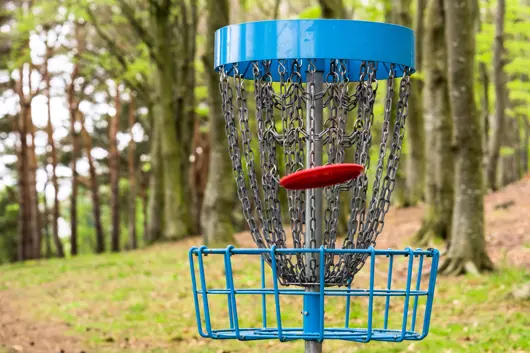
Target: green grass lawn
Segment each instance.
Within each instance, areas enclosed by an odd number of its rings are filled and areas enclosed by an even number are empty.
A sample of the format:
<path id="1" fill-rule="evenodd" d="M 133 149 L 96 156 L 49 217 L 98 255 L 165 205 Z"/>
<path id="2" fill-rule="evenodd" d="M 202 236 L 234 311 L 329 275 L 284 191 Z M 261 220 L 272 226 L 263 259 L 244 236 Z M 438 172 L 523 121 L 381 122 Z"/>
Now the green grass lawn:
<path id="1" fill-rule="evenodd" d="M 18 308 L 25 308 L 24 317 L 41 322 L 67 322 L 71 330 L 65 333 L 79 338 L 93 352 L 303 352 L 303 342 L 283 343 L 275 341 L 247 342 L 205 340 L 197 334 L 187 256 L 189 243 L 165 244 L 146 250 L 117 254 L 89 255 L 67 260 L 54 260 L 13 265 L 0 267 L 0 295 L 9 298 Z M 479 277 L 438 278 L 430 335 L 422 342 L 384 343 L 373 342 L 368 345 L 333 341 L 325 341 L 324 352 L 366 352 L 379 353 L 402 352 L 468 352 L 515 353 L 530 352 L 530 301 L 517 301 L 509 295 L 514 286 L 530 280 L 530 271 L 516 268 L 500 268 L 496 273 Z M 258 264 L 235 259 L 234 270 L 243 286 L 259 286 Z M 243 324 L 258 325 L 262 317 L 256 298 L 241 298 L 239 315 Z M 282 303 L 283 317 L 288 321 L 298 321 L 300 309 L 294 298 L 288 298 Z M 224 286 L 222 260 L 211 258 L 209 283 Z M 336 323 L 343 317 L 344 303 L 339 303 L 326 310 L 326 319 Z M 219 325 L 227 322 L 223 299 L 212 304 L 219 314 L 213 321 Z M 353 305 L 352 312 L 362 314 L 365 305 L 362 301 Z"/>

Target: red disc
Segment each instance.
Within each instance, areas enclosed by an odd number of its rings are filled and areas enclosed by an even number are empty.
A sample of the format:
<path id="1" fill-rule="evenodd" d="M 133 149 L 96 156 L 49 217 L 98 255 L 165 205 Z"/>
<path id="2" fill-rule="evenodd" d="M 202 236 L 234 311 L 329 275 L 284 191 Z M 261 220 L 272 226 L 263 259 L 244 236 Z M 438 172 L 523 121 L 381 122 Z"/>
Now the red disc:
<path id="1" fill-rule="evenodd" d="M 280 184 L 283 188 L 296 190 L 320 188 L 337 184 L 342 183 L 355 178 L 361 174 L 364 168 L 361 165 L 344 163 L 342 164 L 331 164 L 298 171 L 280 179 Z"/>

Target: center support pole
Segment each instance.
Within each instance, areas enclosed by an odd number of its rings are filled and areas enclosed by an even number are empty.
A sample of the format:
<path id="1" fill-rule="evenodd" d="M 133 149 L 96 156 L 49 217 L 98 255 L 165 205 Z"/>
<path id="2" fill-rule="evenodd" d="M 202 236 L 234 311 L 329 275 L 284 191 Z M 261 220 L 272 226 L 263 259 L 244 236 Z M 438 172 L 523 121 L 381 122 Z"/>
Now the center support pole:
<path id="1" fill-rule="evenodd" d="M 323 72 L 316 71 L 312 73 L 307 72 L 307 91 L 309 98 L 306 103 L 306 130 L 308 137 L 306 141 L 306 168 L 309 168 L 322 165 L 323 161 L 322 154 L 322 140 L 317 138 L 323 128 L 323 98 L 315 99 L 316 94 L 323 92 Z M 306 189 L 305 218 L 305 225 L 306 225 L 304 246 L 307 248 L 319 248 L 323 243 L 322 219 L 323 209 L 322 188 Z M 303 324 L 304 333 L 309 334 L 317 334 L 320 330 L 321 314 L 320 299 L 318 295 L 304 295 Z M 319 292 L 319 282 L 324 279 L 320 277 L 320 258 L 318 253 L 308 253 L 306 256 L 306 278 L 309 278 L 316 273 L 316 282 L 314 286 L 305 287 L 306 292 Z M 322 343 L 315 340 L 305 340 L 305 353 L 322 353 Z M 311 86 L 311 78 L 314 84 Z M 311 268 L 312 262 L 315 267 Z M 311 201 L 314 196 L 314 202 Z"/>

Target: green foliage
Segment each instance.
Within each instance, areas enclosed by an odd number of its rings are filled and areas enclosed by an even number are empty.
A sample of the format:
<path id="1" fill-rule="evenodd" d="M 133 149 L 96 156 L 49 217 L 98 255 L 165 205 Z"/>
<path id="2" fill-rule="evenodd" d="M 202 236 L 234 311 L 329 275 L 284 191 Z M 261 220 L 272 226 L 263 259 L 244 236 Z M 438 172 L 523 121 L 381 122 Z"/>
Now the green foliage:
<path id="1" fill-rule="evenodd" d="M 528 68 L 530 64 L 530 5 L 516 0 L 507 0 L 506 5 L 505 32 L 505 70 L 509 78 L 508 85 L 509 95 L 511 103 L 510 115 L 519 115 L 527 113 L 527 108 L 530 104 L 530 79 L 528 75 Z M 494 16 L 496 9 L 496 2 L 483 1 L 480 3 L 483 13 L 483 19 L 481 25 L 481 30 L 477 36 L 477 60 L 486 64 L 489 71 L 489 76 L 492 77 L 493 64 L 493 53 L 492 49 L 495 35 Z M 489 93 L 491 98 L 489 110 L 494 107 L 494 88 L 492 83 Z M 478 90 L 482 93 L 482 88 Z"/>
<path id="2" fill-rule="evenodd" d="M 0 191 L 0 264 L 15 261 L 17 256 L 18 232 L 18 220 L 19 206 L 14 189 L 10 188 L 1 188 Z"/>
<path id="3" fill-rule="evenodd" d="M 320 6 L 316 5 L 315 6 L 309 7 L 304 10 L 299 14 L 299 18 L 302 19 L 313 19 L 320 18 L 321 16 L 321 10 Z"/>

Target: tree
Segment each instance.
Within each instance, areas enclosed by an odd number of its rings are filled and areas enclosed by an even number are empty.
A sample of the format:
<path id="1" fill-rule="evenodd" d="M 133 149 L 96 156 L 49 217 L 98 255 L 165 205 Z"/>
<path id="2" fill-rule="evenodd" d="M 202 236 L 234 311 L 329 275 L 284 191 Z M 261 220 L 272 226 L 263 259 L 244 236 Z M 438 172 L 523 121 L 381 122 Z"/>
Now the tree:
<path id="1" fill-rule="evenodd" d="M 440 266 L 439 271 L 443 274 L 457 275 L 468 272 L 475 273 L 492 269 L 493 265 L 485 249 L 484 228 L 484 188 L 482 168 L 482 158 L 483 150 L 481 132 L 481 126 L 474 102 L 474 87 L 473 83 L 474 73 L 475 36 L 474 23 L 477 10 L 475 0 L 453 0 L 444 2 L 445 18 L 445 36 L 447 51 L 448 75 L 450 103 L 452 112 L 455 156 L 455 179 L 454 208 L 450 240 L 446 258 Z"/>
<path id="2" fill-rule="evenodd" d="M 29 54 L 29 33 L 23 31 L 21 38 L 20 50 L 13 51 L 13 55 L 20 55 L 17 64 L 18 79 L 14 83 L 14 88 L 19 100 L 19 108 L 17 127 L 19 142 L 17 153 L 20 210 L 19 215 L 19 233 L 18 256 L 19 260 L 35 259 L 40 257 L 41 249 L 42 231 L 40 227 L 39 217 L 38 196 L 36 186 L 36 177 L 37 161 L 35 151 L 35 129 L 32 118 L 31 104 L 39 89 L 32 84 L 31 77 L 35 67 Z"/>
<path id="3" fill-rule="evenodd" d="M 158 168 L 162 171 L 153 170 L 153 178 L 162 177 L 162 180 L 156 180 L 152 183 L 163 187 L 164 204 L 157 203 L 158 207 L 163 205 L 163 236 L 167 239 L 178 239 L 189 235 L 192 229 L 192 219 L 188 200 L 191 196 L 188 178 L 189 163 L 194 113 L 194 85 L 195 81 L 193 63 L 195 56 L 195 46 L 197 23 L 197 1 L 180 1 L 177 6 L 179 10 L 175 12 L 175 4 L 170 0 L 154 0 L 149 2 L 147 11 L 141 12 L 141 6 L 134 6 L 126 0 L 118 0 L 121 11 L 136 34 L 148 48 L 150 58 L 154 68 L 154 79 L 155 85 L 153 102 L 154 114 L 153 127 L 160 140 L 158 161 L 152 163 L 153 168 Z M 151 222 L 155 222 L 151 213 Z M 183 55 L 173 55 L 177 52 Z"/>
<path id="4" fill-rule="evenodd" d="M 71 202 L 70 209 L 71 237 L 71 255 L 74 256 L 78 254 L 78 226 L 77 222 L 78 184 L 77 160 L 79 155 L 80 146 L 79 145 L 79 134 L 76 127 L 79 117 L 79 108 L 80 98 L 77 96 L 78 92 L 76 89 L 76 80 L 79 76 L 81 71 L 81 57 L 85 49 L 85 29 L 83 24 L 77 21 L 74 25 L 74 35 L 76 43 L 76 50 L 74 56 L 74 66 L 67 89 L 68 108 L 70 116 L 70 136 L 72 147 L 72 157 L 71 166 L 72 172 L 71 193 L 70 198 Z M 84 81 L 79 92 L 83 93 L 87 80 Z"/>
<path id="5" fill-rule="evenodd" d="M 408 205 L 415 205 L 423 198 L 424 190 L 425 168 L 425 152 L 424 129 L 422 102 L 422 90 L 423 82 L 417 78 L 420 75 L 413 75 L 412 90 L 408 105 L 407 128 L 406 141 L 408 152 L 405 160 L 406 176 L 406 188 L 405 203 Z M 422 72 L 422 44 L 424 29 L 423 21 L 425 9 L 425 0 L 418 0 L 416 12 L 417 12 L 415 30 L 417 47 L 416 54 L 416 72 Z M 412 27 L 411 6 L 411 0 L 401 0 L 399 8 L 398 23 L 407 27 Z"/>
<path id="6" fill-rule="evenodd" d="M 89 167 L 90 184 L 92 200 L 92 206 L 96 236 L 96 247 L 95 249 L 96 253 L 103 253 L 105 250 L 105 238 L 102 225 L 101 216 L 101 208 L 99 194 L 99 190 L 97 178 L 97 174 L 94 159 L 92 155 L 92 151 L 93 145 L 92 138 L 86 129 L 85 124 L 85 118 L 83 114 L 80 114 L 81 118 L 81 132 L 86 155 L 88 161 Z"/>
<path id="7" fill-rule="evenodd" d="M 120 252 L 120 241 L 119 192 L 119 152 L 117 146 L 117 136 L 119 120 L 121 115 L 121 105 L 120 88 L 119 83 L 116 82 L 114 101 L 115 113 L 110 119 L 109 124 L 109 168 L 110 176 L 111 198 L 111 217 L 112 221 L 111 244 L 111 250 L 114 252 Z"/>
<path id="8" fill-rule="evenodd" d="M 51 79 L 49 71 L 49 61 L 53 54 L 53 49 L 52 45 L 49 41 L 49 34 L 46 30 L 45 37 L 46 51 L 44 64 L 44 75 L 43 79 L 45 83 L 45 93 L 47 100 L 47 109 L 48 117 L 47 128 L 48 142 L 49 146 L 51 167 L 52 167 L 51 174 L 51 179 L 54 190 L 54 196 L 52 220 L 52 235 L 56 250 L 56 255 L 59 257 L 64 257 L 65 255 L 62 243 L 59 236 L 58 221 L 60 216 L 59 187 L 57 172 L 57 168 L 58 162 L 56 144 L 53 136 L 54 128 L 53 130 L 51 111 L 51 104 L 50 81 Z"/>
<path id="9" fill-rule="evenodd" d="M 497 190 L 497 174 L 500 151 L 501 143 L 504 132 L 506 101 L 507 97 L 506 90 L 506 75 L 504 71 L 504 25 L 506 6 L 505 0 L 497 0 L 497 8 L 495 20 L 495 28 L 494 57 L 493 61 L 494 67 L 493 73 L 495 92 L 495 100 L 496 98 L 494 123 L 492 127 L 492 133 L 490 142 L 488 163 L 487 167 L 488 185 L 492 190 Z"/>
<path id="10" fill-rule="evenodd" d="M 128 107 L 128 118 L 130 141 L 129 139 L 128 158 L 129 186 L 128 231 L 129 229 L 129 248 L 134 249 L 138 247 L 137 243 L 136 224 L 136 182 L 135 159 L 135 142 L 133 136 L 133 127 L 135 123 L 135 101 L 134 96 L 131 92 L 130 101 Z"/>
<path id="11" fill-rule="evenodd" d="M 321 13 L 323 18 L 333 19 L 333 18 L 337 19 L 341 19 L 346 18 L 347 14 L 346 15 L 346 10 L 343 4 L 342 0 L 319 0 L 319 4 L 321 9 Z"/>
<path id="12" fill-rule="evenodd" d="M 228 142 L 225 133 L 225 124 L 219 88 L 219 78 L 217 73 L 212 70 L 214 54 L 215 31 L 220 28 L 229 24 L 229 4 L 227 0 L 208 0 L 208 22 L 207 49 L 203 57 L 204 68 L 208 74 L 209 110 L 210 124 L 209 128 L 210 140 L 210 158 L 209 171 L 202 213 L 203 235 L 205 244 L 211 245 L 216 244 L 226 244 L 233 240 L 234 227 L 231 214 L 235 206 L 235 192 L 232 174 L 232 167 L 227 148 Z"/>
<path id="13" fill-rule="evenodd" d="M 425 116 L 425 141 L 429 141 L 425 146 L 426 165 L 425 188 L 426 205 L 422 226 L 415 237 L 415 241 L 421 244 L 428 244 L 433 237 L 437 236 L 445 239 L 449 238 L 453 203 L 453 157 L 451 151 L 451 134 L 452 125 L 449 110 L 446 55 L 447 50 L 445 42 L 444 25 L 445 14 L 442 0 L 428 0 L 426 10 L 424 39 L 422 44 L 424 56 L 423 65 L 425 80 L 423 96 L 423 108 Z"/>

